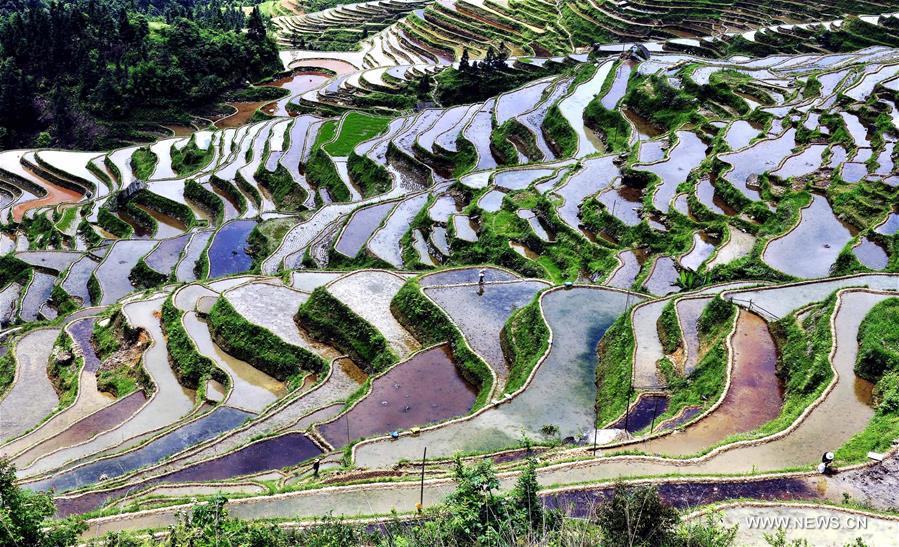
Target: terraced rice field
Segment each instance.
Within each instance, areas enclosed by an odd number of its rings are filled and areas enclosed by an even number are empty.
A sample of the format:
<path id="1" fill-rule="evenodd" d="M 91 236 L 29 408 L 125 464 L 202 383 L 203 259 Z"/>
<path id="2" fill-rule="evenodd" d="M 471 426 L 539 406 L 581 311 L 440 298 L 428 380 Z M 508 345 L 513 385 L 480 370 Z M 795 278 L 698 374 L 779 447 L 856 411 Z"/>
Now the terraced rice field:
<path id="1" fill-rule="evenodd" d="M 886 35 L 899 29 L 894 15 L 846 18 L 837 4 L 711 5 L 699 12 L 673 2 L 513 2 L 384 0 L 274 17 L 291 95 L 239 120 L 148 145 L 158 159 L 145 187 L 126 196 L 137 145 L 109 151 L 24 150 L 0 152 L 0 222 L 4 229 L 0 321 L 0 455 L 12 460 L 21 486 L 53 495 L 59 516 L 91 514 L 85 537 L 120 529 L 165 528 L 190 499 L 237 492 L 227 511 L 242 518 L 374 517 L 440 503 L 452 489 L 452 457 L 496 462 L 500 490 L 512 489 L 530 450 L 541 455 L 536 471 L 544 503 L 579 516 L 609 495 L 609 482 L 653 480 L 664 498 L 684 510 L 734 498 L 840 501 L 865 472 L 890 475 L 898 432 L 889 370 L 871 370 L 870 319 L 899 296 L 898 47 Z M 442 106 L 429 86 L 440 85 L 464 50 L 477 61 L 502 42 L 509 57 L 502 72 L 521 80 L 493 96 L 462 98 Z M 190 142 L 210 153 L 209 163 L 182 177 L 172 156 Z M 831 515 L 847 508 L 788 504 L 769 509 L 779 514 Z M 893 515 L 871 519 L 871 543 L 896 532 Z M 745 502 L 723 509 L 726 522 L 736 522 L 759 509 Z M 297 41 L 347 45 L 348 51 L 290 50 Z M 837 453 L 832 474 L 817 476 L 816 467 L 827 450 Z M 867 504 L 888 508 L 890 496 L 866 487 Z M 844 541 L 835 530 L 811 541 Z M 740 531 L 739 541 L 758 542 L 750 531 Z M 587 50 L 590 36 L 609 43 Z"/>

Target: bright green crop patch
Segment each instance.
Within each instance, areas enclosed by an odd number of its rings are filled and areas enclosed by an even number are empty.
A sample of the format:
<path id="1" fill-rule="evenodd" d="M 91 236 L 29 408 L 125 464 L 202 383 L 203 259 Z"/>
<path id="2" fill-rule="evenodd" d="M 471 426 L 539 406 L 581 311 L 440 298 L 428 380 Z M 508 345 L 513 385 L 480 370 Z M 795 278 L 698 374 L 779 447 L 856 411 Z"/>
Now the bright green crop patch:
<path id="1" fill-rule="evenodd" d="M 318 133 L 312 150 L 314 151 L 319 149 L 327 143 L 333 140 L 337 132 L 338 125 L 336 121 L 330 120 L 323 123 L 320 128 Z"/>
<path id="2" fill-rule="evenodd" d="M 358 144 L 366 141 L 384 132 L 389 124 L 390 118 L 357 112 L 351 112 L 345 118 L 340 127 L 340 132 L 333 141 L 325 145 L 326 152 L 336 157 L 344 157 L 349 155 Z"/>

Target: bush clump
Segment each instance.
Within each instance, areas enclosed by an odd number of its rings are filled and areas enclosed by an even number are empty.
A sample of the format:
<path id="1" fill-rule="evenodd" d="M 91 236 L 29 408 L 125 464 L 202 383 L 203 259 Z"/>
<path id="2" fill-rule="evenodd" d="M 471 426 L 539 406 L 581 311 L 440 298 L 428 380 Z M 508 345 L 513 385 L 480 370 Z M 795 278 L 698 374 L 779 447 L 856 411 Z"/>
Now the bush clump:
<path id="1" fill-rule="evenodd" d="M 681 345 L 682 335 L 679 323 L 675 309 L 675 299 L 670 299 L 663 309 L 657 321 L 657 328 L 659 339 L 666 354 L 670 354 L 676 351 Z"/>
<path id="2" fill-rule="evenodd" d="M 879 303 L 870 311 L 861 324 L 858 335 L 859 349 L 855 369 L 857 375 L 875 383 L 886 373 L 899 370 L 899 299 L 892 298 Z"/>

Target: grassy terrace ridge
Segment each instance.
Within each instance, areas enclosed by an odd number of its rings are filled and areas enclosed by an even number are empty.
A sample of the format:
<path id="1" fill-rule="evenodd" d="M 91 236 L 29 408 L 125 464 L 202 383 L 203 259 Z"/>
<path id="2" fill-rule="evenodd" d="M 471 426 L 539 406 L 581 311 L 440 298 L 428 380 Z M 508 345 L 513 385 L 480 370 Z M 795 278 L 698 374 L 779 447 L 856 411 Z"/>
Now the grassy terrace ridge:
<path id="1" fill-rule="evenodd" d="M 200 354 L 184 327 L 182 322 L 183 312 L 174 306 L 172 295 L 165 299 L 162 307 L 161 320 L 162 328 L 166 338 L 169 360 L 181 384 L 192 389 L 199 389 L 203 381 L 211 376 L 222 381 L 227 381 L 227 377 L 217 369 L 211 359 Z"/>
<path id="2" fill-rule="evenodd" d="M 301 305 L 296 315 L 296 322 L 314 338 L 330 345 L 347 354 L 362 368 L 370 374 L 382 371 L 398 361 L 398 357 L 389 346 L 387 341 L 381 333 L 342 302 L 330 294 L 325 287 L 318 287 L 312 293 L 308 300 Z"/>
<path id="3" fill-rule="evenodd" d="M 309 372 L 319 372 L 325 368 L 326 364 L 322 358 L 306 349 L 285 342 L 279 337 L 267 329 L 246 320 L 224 297 L 219 297 L 210 310 L 207 319 L 210 333 L 218 346 L 228 353 L 248 363 L 278 380 L 295 384 Z"/>
<path id="4" fill-rule="evenodd" d="M 700 335 L 705 340 L 708 348 L 700 358 L 694 372 L 688 377 L 682 376 L 670 360 L 664 358 L 659 365 L 659 370 L 670 391 L 670 400 L 668 409 L 656 419 L 663 420 L 675 416 L 685 408 L 695 406 L 706 409 L 715 403 L 722 394 L 727 381 L 728 352 L 727 347 L 727 339 L 739 314 L 737 307 L 719 298 L 719 303 L 714 307 L 705 309 L 703 313 L 716 317 L 712 327 Z"/>
<path id="5" fill-rule="evenodd" d="M 179 149 L 173 146 L 171 152 L 171 163 L 173 171 L 180 177 L 184 177 L 192 175 L 208 165 L 213 159 L 215 152 L 214 146 L 210 143 L 205 150 L 199 148 L 196 143 L 196 138 L 194 135 L 183 148 Z"/>
<path id="6" fill-rule="evenodd" d="M 899 298 L 889 298 L 874 306 L 861 324 L 858 335 L 859 349 L 855 369 L 857 375 L 875 383 L 874 392 L 875 414 L 870 424 L 864 431 L 857 434 L 837 451 L 838 460 L 853 462 L 865 460 L 869 451 L 883 452 L 891 448 L 891 440 L 899 436 Z"/>
<path id="7" fill-rule="evenodd" d="M 390 306 L 391 312 L 404 327 L 425 347 L 448 341 L 455 362 L 466 379 L 478 388 L 478 395 L 473 406 L 474 411 L 486 405 L 495 387 L 493 375 L 488 366 L 468 345 L 462 334 L 445 313 L 423 293 L 417 279 L 410 279 L 395 295 Z"/>
<path id="8" fill-rule="evenodd" d="M 510 366 L 510 373 L 504 389 L 504 393 L 514 393 L 525 385 L 532 372 L 549 348 L 550 330 L 541 312 L 540 296 L 536 295 L 532 302 L 514 312 L 504 326 L 500 334 L 501 339 L 505 353 L 509 356 Z"/>

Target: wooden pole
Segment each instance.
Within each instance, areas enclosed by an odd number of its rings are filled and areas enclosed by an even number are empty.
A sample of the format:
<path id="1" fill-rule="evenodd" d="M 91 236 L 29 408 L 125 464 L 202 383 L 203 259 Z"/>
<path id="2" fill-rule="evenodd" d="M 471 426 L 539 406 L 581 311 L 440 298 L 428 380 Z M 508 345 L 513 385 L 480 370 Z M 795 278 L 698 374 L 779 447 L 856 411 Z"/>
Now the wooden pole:
<path id="1" fill-rule="evenodd" d="M 425 474 L 425 466 L 427 451 L 427 447 L 424 447 L 421 469 L 420 492 L 419 510 L 423 509 L 424 480 Z"/>

